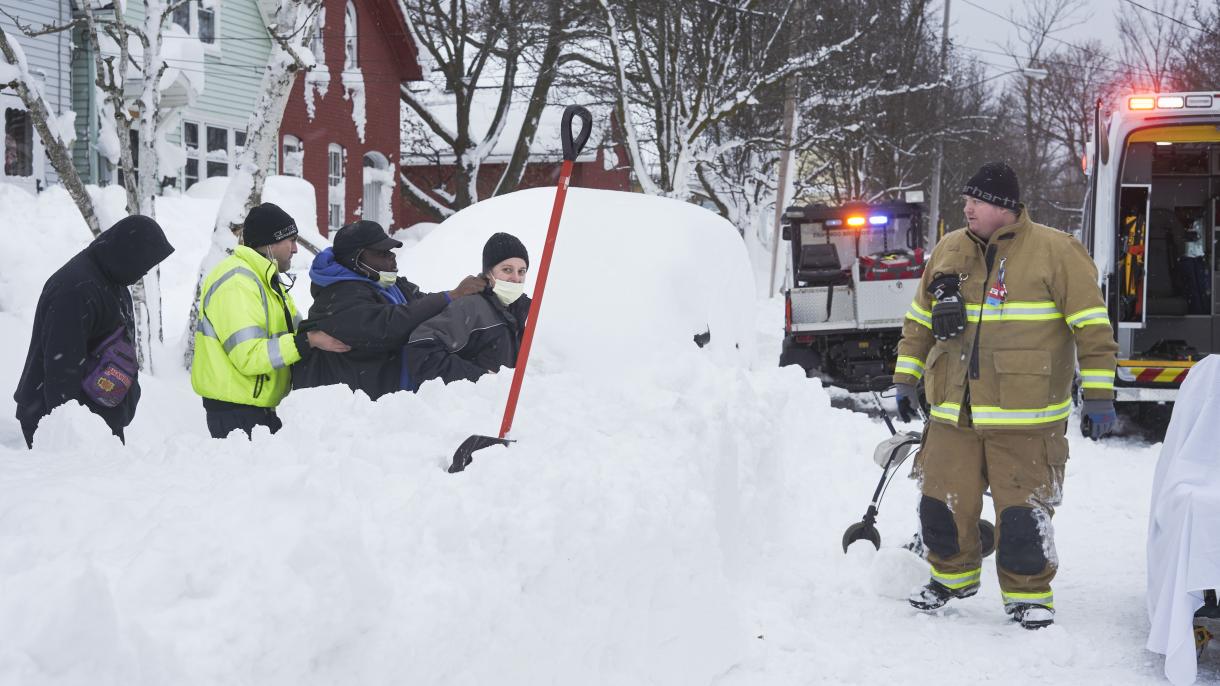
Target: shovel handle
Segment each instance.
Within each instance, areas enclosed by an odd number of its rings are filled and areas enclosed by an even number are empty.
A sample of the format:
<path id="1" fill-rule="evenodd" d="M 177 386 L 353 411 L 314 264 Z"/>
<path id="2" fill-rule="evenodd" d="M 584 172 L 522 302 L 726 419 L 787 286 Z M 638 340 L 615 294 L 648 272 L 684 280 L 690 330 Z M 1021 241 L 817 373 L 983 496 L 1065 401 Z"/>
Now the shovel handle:
<path id="1" fill-rule="evenodd" d="M 592 130 L 592 115 L 585 107 L 577 105 L 570 105 L 565 110 L 562 116 L 561 127 L 561 135 L 564 161 L 575 161 L 587 142 Z M 580 117 L 582 125 L 580 132 L 574 136 L 572 126 L 573 118 Z"/>

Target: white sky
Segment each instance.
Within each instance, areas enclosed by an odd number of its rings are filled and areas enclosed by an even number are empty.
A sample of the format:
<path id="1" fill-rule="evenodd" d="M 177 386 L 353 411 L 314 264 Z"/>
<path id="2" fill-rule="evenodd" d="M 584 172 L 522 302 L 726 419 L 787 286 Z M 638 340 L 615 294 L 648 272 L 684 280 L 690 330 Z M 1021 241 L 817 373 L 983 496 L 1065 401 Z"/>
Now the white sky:
<path id="1" fill-rule="evenodd" d="M 1005 44 L 1010 41 L 1019 54 L 1024 54 L 1019 42 L 1020 28 L 1000 17 L 1008 17 L 1014 13 L 1017 22 L 1026 22 L 1027 2 L 1020 0 L 950 0 L 950 39 L 961 49 L 988 64 L 989 73 L 996 74 L 1013 68 L 1012 59 L 1003 54 Z M 1078 44 L 1093 39 L 1098 39 L 1109 48 L 1116 51 L 1119 45 L 1115 11 L 1132 12 L 1142 11 L 1121 0 L 1083 0 L 1080 10 L 1073 15 L 1073 25 L 1054 34 L 1055 38 L 1070 43 Z M 1049 41 L 1052 47 L 1065 47 L 1053 39 Z M 1153 6 L 1154 0 L 1142 0 L 1142 4 Z M 941 17 L 939 7 L 935 16 Z"/>

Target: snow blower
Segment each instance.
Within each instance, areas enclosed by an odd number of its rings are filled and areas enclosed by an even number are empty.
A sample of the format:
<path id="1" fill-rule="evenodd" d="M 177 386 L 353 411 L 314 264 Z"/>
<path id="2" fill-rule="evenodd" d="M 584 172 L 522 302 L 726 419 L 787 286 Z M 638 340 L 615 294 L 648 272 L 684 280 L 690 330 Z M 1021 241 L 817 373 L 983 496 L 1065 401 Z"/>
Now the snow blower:
<path id="1" fill-rule="evenodd" d="M 888 414 L 882 405 L 880 397 L 874 389 L 873 394 L 881 415 L 891 435 L 874 449 L 874 462 L 884 470 L 867 509 L 861 521 L 849 526 L 843 535 L 842 544 L 845 554 L 852 543 L 862 540 L 870 541 L 878 551 L 881 545 L 881 536 L 875 525 L 879 512 L 880 502 L 901 465 L 921 448 L 927 428 L 926 418 L 923 432 L 906 431 L 901 433 L 896 430 Z M 979 526 L 983 557 L 991 555 L 995 548 L 995 528 L 991 522 L 980 519 Z M 920 535 L 916 533 L 910 542 L 903 546 L 922 557 L 927 557 Z"/>
<path id="2" fill-rule="evenodd" d="M 471 435 L 460 444 L 453 457 L 448 473 L 462 472 L 471 462 L 475 451 L 495 445 L 507 446 L 513 442 L 506 438 L 511 428 L 543 300 L 544 293 L 567 191 L 575 161 L 588 139 L 592 129 L 592 115 L 586 108 L 572 104 L 565 109 L 561 122 L 561 135 L 563 159 L 537 280 L 534 297 L 528 316 L 500 429 L 499 436 Z M 572 126 L 574 117 L 581 119 L 581 131 L 577 134 L 573 134 Z"/>

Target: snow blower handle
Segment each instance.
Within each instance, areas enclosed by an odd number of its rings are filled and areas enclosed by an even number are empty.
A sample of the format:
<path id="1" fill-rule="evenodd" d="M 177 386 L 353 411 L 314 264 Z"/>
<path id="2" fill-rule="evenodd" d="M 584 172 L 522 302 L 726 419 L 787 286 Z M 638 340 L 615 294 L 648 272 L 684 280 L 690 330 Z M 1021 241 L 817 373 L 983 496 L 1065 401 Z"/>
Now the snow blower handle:
<path id="1" fill-rule="evenodd" d="M 567 106 L 562 116 L 561 127 L 561 135 L 564 160 L 574 162 L 587 142 L 592 130 L 592 115 L 585 107 L 577 105 Z M 572 122 L 574 117 L 580 117 L 582 127 L 579 134 L 573 135 Z"/>

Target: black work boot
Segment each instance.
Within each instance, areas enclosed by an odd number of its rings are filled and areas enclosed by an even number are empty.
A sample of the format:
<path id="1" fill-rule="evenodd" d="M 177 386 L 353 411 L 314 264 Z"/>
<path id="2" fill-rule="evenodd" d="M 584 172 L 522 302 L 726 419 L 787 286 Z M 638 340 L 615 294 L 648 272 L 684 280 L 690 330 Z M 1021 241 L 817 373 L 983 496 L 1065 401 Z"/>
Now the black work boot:
<path id="1" fill-rule="evenodd" d="M 1028 603 L 1013 603 L 1005 606 L 1005 612 L 1011 615 L 1013 620 L 1019 622 L 1024 629 L 1035 630 L 1051 626 L 1054 622 L 1054 609 L 1043 605 Z"/>
<path id="2" fill-rule="evenodd" d="M 916 609 L 926 611 L 936 610 L 944 606 L 952 599 L 961 599 L 975 595 L 979 588 L 979 584 L 975 583 L 959 589 L 952 589 L 932 579 L 929 583 L 913 592 L 908 598 L 908 602 Z"/>

